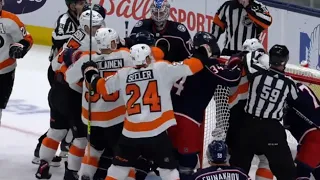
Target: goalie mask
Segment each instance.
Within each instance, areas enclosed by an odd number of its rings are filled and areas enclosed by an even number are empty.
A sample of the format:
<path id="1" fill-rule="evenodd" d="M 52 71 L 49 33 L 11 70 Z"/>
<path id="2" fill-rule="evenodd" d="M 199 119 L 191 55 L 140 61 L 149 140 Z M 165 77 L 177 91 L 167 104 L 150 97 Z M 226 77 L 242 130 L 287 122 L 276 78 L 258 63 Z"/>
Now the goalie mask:
<path id="1" fill-rule="evenodd" d="M 97 45 L 100 50 L 105 49 L 115 50 L 117 49 L 117 45 L 119 42 L 119 38 L 118 34 L 114 29 L 108 28 L 101 28 L 97 30 L 95 35 L 95 39 L 97 43 Z"/>
<path id="2" fill-rule="evenodd" d="M 167 20 L 169 19 L 170 11 L 170 5 L 168 1 L 166 0 L 154 0 L 152 4 L 151 5 L 151 9 L 150 7 L 151 13 L 151 17 L 153 21 L 154 21 L 157 26 L 158 30 L 162 30 L 163 29 L 165 25 Z"/>

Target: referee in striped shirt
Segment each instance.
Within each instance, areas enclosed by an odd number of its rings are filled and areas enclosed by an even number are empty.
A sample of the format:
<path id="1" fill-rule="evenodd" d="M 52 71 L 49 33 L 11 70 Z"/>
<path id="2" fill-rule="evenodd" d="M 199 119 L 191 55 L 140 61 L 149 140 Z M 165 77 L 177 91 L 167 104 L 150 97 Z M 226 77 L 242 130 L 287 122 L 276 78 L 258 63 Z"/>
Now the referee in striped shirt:
<path id="1" fill-rule="evenodd" d="M 229 0 L 224 3 L 218 10 L 214 18 L 212 29 L 212 33 L 218 41 L 222 33 L 226 32 L 225 42 L 223 52 L 222 50 L 222 55 L 230 56 L 234 54 L 239 53 L 242 49 L 242 45 L 246 39 L 259 38 L 262 31 L 270 26 L 272 22 L 272 18 L 267 9 L 265 5 L 255 0 Z"/>
<path id="2" fill-rule="evenodd" d="M 237 136 L 238 138 L 233 147 L 234 151 L 230 160 L 231 165 L 242 168 L 248 173 L 250 169 L 251 164 L 254 154 L 264 154 L 267 158 L 269 162 L 271 170 L 277 178 L 277 180 L 293 180 L 295 176 L 295 168 L 293 160 L 286 138 L 285 130 L 280 122 L 282 120 L 284 104 L 287 100 L 293 100 L 297 98 L 297 89 L 294 82 L 291 78 L 284 75 L 284 70 L 289 57 L 289 52 L 286 46 L 276 45 L 270 49 L 269 55 L 257 51 L 247 54 L 244 59 L 244 67 L 246 71 L 249 83 L 249 91 L 245 111 L 247 114 L 244 121 L 238 128 L 239 128 Z M 266 67 L 258 63 L 257 60 L 261 60 L 264 58 L 269 58 L 270 67 Z"/>

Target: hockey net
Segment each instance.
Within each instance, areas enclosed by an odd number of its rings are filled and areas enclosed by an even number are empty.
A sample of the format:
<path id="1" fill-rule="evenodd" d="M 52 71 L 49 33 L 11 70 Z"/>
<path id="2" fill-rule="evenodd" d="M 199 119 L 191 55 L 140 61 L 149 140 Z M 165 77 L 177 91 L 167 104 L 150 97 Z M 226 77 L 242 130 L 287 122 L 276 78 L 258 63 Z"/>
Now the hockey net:
<path id="1" fill-rule="evenodd" d="M 208 167 L 208 161 L 206 157 L 206 152 L 208 144 L 214 139 L 217 140 L 225 140 L 227 131 L 229 126 L 228 120 L 230 115 L 228 102 L 230 89 L 226 87 L 219 85 L 216 90 L 214 96 L 210 102 L 206 109 L 205 121 L 204 126 L 204 135 L 202 156 L 201 163 L 201 167 Z M 311 88 L 320 100 L 320 71 L 291 64 L 287 64 L 286 69 L 286 74 L 294 79 L 303 83 Z M 297 142 L 287 130 L 287 138 L 290 148 L 296 148 Z"/>

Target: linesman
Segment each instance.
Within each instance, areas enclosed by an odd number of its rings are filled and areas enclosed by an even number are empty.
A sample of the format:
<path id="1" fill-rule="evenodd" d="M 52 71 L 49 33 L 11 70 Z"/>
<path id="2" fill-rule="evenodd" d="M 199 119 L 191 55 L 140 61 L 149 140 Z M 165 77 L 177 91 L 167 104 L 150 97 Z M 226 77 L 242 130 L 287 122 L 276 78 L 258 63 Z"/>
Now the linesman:
<path id="1" fill-rule="evenodd" d="M 230 56 L 234 54 L 239 53 L 242 49 L 242 45 L 246 39 L 259 38 L 259 37 L 263 30 L 267 29 L 272 23 L 272 18 L 266 6 L 259 2 L 255 0 L 229 0 L 224 3 L 218 10 L 214 18 L 212 29 L 212 33 L 218 41 L 222 33 L 226 32 L 224 47 L 222 55 Z"/>
<path id="2" fill-rule="evenodd" d="M 294 81 L 290 78 L 284 75 L 285 67 L 289 59 L 289 52 L 286 46 L 276 45 L 270 49 L 269 53 L 270 57 L 265 53 L 256 51 L 247 54 L 244 60 L 244 65 L 249 83 L 249 91 L 247 101 L 245 108 L 246 116 L 244 121 L 239 127 L 237 138 L 239 139 L 234 143 L 234 149 L 237 149 L 232 154 L 230 161 L 230 165 L 243 168 L 247 174 L 250 170 L 252 158 L 256 154 L 262 154 L 266 156 L 269 162 L 271 171 L 272 171 L 278 180 L 293 180 L 295 176 L 295 168 L 290 149 L 286 140 L 286 135 L 285 130 L 280 122 L 283 117 L 283 110 L 285 101 L 297 99 L 297 89 Z M 259 63 L 264 58 L 269 58 L 270 68 L 264 66 Z"/>

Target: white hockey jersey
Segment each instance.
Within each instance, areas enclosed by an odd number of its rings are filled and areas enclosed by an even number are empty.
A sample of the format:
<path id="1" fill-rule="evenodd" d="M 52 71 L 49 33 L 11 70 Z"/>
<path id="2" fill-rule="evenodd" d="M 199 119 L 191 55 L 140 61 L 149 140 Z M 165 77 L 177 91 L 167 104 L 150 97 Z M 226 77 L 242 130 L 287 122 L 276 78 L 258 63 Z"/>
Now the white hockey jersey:
<path id="1" fill-rule="evenodd" d="M 23 39 L 29 43 L 29 47 L 26 48 L 30 49 L 33 44 L 33 41 L 31 36 L 26 30 L 25 26 L 15 14 L 3 10 L 1 11 L 0 22 L 0 74 L 5 74 L 14 70 L 17 66 L 16 59 L 10 58 L 9 55 L 10 46 L 11 44 L 16 43 Z"/>
<path id="2" fill-rule="evenodd" d="M 78 29 L 72 36 L 69 40 L 63 47 L 63 48 L 58 54 L 52 61 L 51 63 L 53 71 L 57 72 L 61 72 L 65 73 L 67 69 L 66 65 L 63 61 L 63 52 L 65 48 L 70 48 L 77 49 L 81 51 L 89 51 L 90 49 L 90 37 L 84 30 L 80 29 Z M 70 88 L 80 93 L 82 93 L 82 83 L 76 82 L 75 83 L 69 84 Z M 92 37 L 92 51 L 98 51 L 97 45 L 96 41 L 94 37 Z"/>
<path id="3" fill-rule="evenodd" d="M 137 69 L 132 67 L 120 69 L 115 75 L 108 78 L 103 83 L 104 79 L 99 79 L 98 84 L 97 91 L 104 95 L 116 92 L 120 90 L 120 96 L 123 96 L 126 106 L 126 116 L 124 124 L 123 135 L 132 138 L 138 138 L 153 137 L 158 135 L 165 131 L 170 127 L 176 124 L 171 99 L 170 92 L 173 85 L 176 81 L 185 76 L 192 75 L 204 68 L 199 59 L 191 58 L 193 59 L 188 59 L 182 62 L 172 64 L 166 61 L 159 61 L 151 64 L 145 68 Z"/>
<path id="4" fill-rule="evenodd" d="M 91 96 L 91 125 L 94 126 L 105 127 L 109 127 L 120 123 L 124 121 L 125 111 L 125 107 L 123 99 L 119 92 L 115 92 L 109 95 L 107 94 L 103 95 L 95 94 Z M 133 65 L 129 52 L 124 50 L 119 50 L 108 55 L 98 54 L 96 53 L 92 55 L 92 61 L 96 62 L 98 66 L 100 73 L 101 77 L 107 77 L 115 74 L 121 68 Z M 84 63 L 89 61 L 89 53 L 85 54 L 69 68 L 66 72 L 66 80 L 69 84 L 73 84 L 79 82 L 83 77 L 81 68 Z M 88 85 L 83 81 L 82 104 L 82 119 L 84 124 L 88 124 L 88 102 L 89 98 Z"/>

